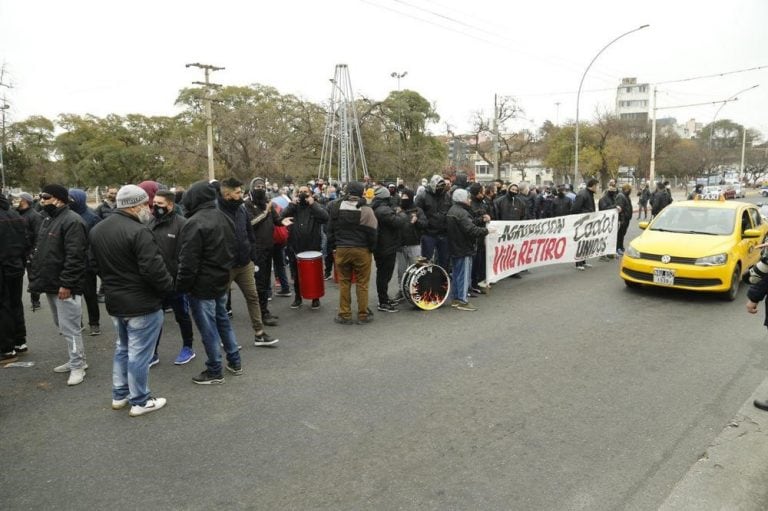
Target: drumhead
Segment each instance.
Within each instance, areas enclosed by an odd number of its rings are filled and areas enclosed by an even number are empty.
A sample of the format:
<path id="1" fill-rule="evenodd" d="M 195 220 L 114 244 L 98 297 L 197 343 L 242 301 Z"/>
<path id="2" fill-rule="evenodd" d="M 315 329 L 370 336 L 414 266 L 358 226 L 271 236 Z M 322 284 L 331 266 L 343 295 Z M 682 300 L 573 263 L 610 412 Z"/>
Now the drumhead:
<path id="1" fill-rule="evenodd" d="M 409 303 L 423 310 L 434 310 L 443 305 L 450 295 L 450 279 L 446 271 L 440 266 L 433 264 L 424 264 L 416 263 L 408 268 L 404 274 L 401 284 L 403 295 Z"/>
<path id="2" fill-rule="evenodd" d="M 322 258 L 322 253 L 319 251 L 305 251 L 297 254 L 296 255 L 297 259 L 311 259 Z"/>

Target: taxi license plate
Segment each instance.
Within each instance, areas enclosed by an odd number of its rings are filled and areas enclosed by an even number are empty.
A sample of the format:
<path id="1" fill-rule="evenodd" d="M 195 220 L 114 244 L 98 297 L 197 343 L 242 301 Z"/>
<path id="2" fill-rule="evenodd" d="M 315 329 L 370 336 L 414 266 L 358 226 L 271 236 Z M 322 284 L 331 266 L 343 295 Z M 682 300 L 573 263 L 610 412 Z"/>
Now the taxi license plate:
<path id="1" fill-rule="evenodd" d="M 657 284 L 669 286 L 674 286 L 674 278 L 675 274 L 674 270 L 666 269 L 655 268 L 653 275 L 653 283 Z"/>

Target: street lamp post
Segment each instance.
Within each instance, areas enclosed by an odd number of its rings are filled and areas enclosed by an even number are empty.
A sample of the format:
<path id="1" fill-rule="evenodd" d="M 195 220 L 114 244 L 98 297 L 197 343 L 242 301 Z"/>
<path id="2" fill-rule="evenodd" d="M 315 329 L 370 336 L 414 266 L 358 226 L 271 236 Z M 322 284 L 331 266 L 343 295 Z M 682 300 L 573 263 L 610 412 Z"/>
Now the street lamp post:
<path id="1" fill-rule="evenodd" d="M 710 125 L 708 147 L 711 151 L 714 126 L 717 117 L 724 106 L 729 102 L 737 100 L 739 95 L 753 89 L 758 87 L 759 83 L 752 86 L 744 89 L 734 94 L 723 102 L 721 105 L 716 111 L 713 117 L 712 123 Z"/>
<path id="2" fill-rule="evenodd" d="M 400 91 L 400 80 L 406 76 L 407 76 L 408 73 L 409 72 L 405 71 L 401 73 L 396 72 L 392 72 L 390 76 L 397 79 L 397 90 Z"/>
<path id="3" fill-rule="evenodd" d="M 580 96 L 584 80 L 589 70 L 597 58 L 610 46 L 620 39 L 630 34 L 648 27 L 650 26 L 646 24 L 624 33 L 615 38 L 603 47 L 595 56 L 591 61 L 582 75 L 577 94 L 575 140 L 575 152 L 574 175 L 574 186 L 578 178 L 579 154 L 579 124 L 580 102 Z"/>

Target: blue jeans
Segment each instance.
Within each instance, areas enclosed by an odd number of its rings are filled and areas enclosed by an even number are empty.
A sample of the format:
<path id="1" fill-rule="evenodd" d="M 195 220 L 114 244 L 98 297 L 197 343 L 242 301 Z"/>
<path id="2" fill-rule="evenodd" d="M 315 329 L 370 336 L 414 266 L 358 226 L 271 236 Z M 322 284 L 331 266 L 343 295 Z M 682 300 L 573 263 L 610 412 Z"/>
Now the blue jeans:
<path id="1" fill-rule="evenodd" d="M 131 405 L 144 406 L 151 393 L 148 384 L 149 364 L 153 355 L 155 344 L 163 323 L 163 311 L 159 310 L 145 315 L 132 317 L 112 317 L 113 324 L 117 335 L 116 347 L 113 362 L 113 385 L 112 392 L 114 400 L 121 400 L 127 397 Z"/>
<path id="2" fill-rule="evenodd" d="M 191 349 L 193 344 L 193 330 L 189 307 L 189 301 L 187 293 L 173 292 L 164 297 L 162 308 L 165 309 L 169 307 L 173 309 L 175 320 L 178 324 L 182 339 L 183 346 Z M 162 327 L 156 340 L 155 354 L 158 353 L 159 344 L 162 337 Z"/>
<path id="3" fill-rule="evenodd" d="M 226 310 L 227 294 L 226 292 L 216 299 L 200 299 L 190 295 L 190 311 L 200 333 L 207 357 L 206 364 L 207 370 L 212 376 L 222 376 L 222 368 L 220 344 L 223 344 L 227 360 L 233 365 L 241 364 L 240 355 L 234 333 Z"/>
<path id="4" fill-rule="evenodd" d="M 447 271 L 449 270 L 449 246 L 447 236 L 440 236 L 426 235 L 426 234 L 421 237 L 421 256 L 431 260 L 435 257 L 435 252 L 437 252 L 435 260 L 437 264 Z"/>
<path id="5" fill-rule="evenodd" d="M 289 291 L 290 289 L 289 283 L 286 271 L 285 262 L 286 257 L 285 250 L 285 246 L 274 245 L 272 254 L 273 258 L 273 264 L 275 276 L 280 283 L 281 291 Z M 270 279 L 270 284 L 269 291 L 271 296 L 272 283 Z"/>
<path id="6" fill-rule="evenodd" d="M 452 292 L 453 299 L 466 303 L 468 300 L 468 290 L 470 285 L 472 269 L 472 256 L 468 256 L 464 257 L 452 257 L 453 270 L 451 278 Z"/>

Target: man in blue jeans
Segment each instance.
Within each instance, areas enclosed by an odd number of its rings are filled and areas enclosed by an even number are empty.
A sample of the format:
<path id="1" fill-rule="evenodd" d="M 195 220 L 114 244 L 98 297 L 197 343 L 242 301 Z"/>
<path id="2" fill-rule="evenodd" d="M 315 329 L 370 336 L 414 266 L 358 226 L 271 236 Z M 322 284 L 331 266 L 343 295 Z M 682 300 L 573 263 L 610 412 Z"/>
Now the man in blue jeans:
<path id="1" fill-rule="evenodd" d="M 481 217 L 475 218 L 471 209 L 468 190 L 458 189 L 453 192 L 452 198 L 453 204 L 446 215 L 447 231 L 450 242 L 450 250 L 453 268 L 451 285 L 453 298 L 451 306 L 458 310 L 469 311 L 476 311 L 476 307 L 468 302 L 468 292 L 471 280 L 472 264 L 472 259 L 477 249 L 477 242 L 490 232 L 484 226 L 488 218 Z"/>
<path id="2" fill-rule="evenodd" d="M 173 281 L 167 270 L 157 243 L 147 225 L 152 217 L 149 207 L 149 198 L 145 191 L 134 185 L 125 185 L 117 192 L 115 212 L 93 227 L 89 235 L 94 265 L 103 282 L 107 312 L 111 315 L 117 335 L 116 347 L 113 362 L 112 408 L 117 411 L 131 404 L 130 416 L 135 417 L 158 410 L 167 404 L 165 398 L 151 398 L 148 384 L 150 363 L 163 321 L 162 301 L 164 296 L 173 289 Z"/>
<path id="3" fill-rule="evenodd" d="M 226 369 L 235 375 L 242 374 L 241 360 L 238 347 L 226 309 L 227 292 L 230 282 L 230 273 L 235 257 L 235 234 L 232 222 L 215 206 L 216 192 L 205 180 L 193 184 L 181 200 L 189 221 L 182 227 L 176 285 L 176 291 L 189 293 L 191 314 L 200 332 L 207 357 L 205 370 L 193 378 L 195 384 L 220 384 L 224 382 L 220 349 L 223 344 L 227 360 Z"/>

